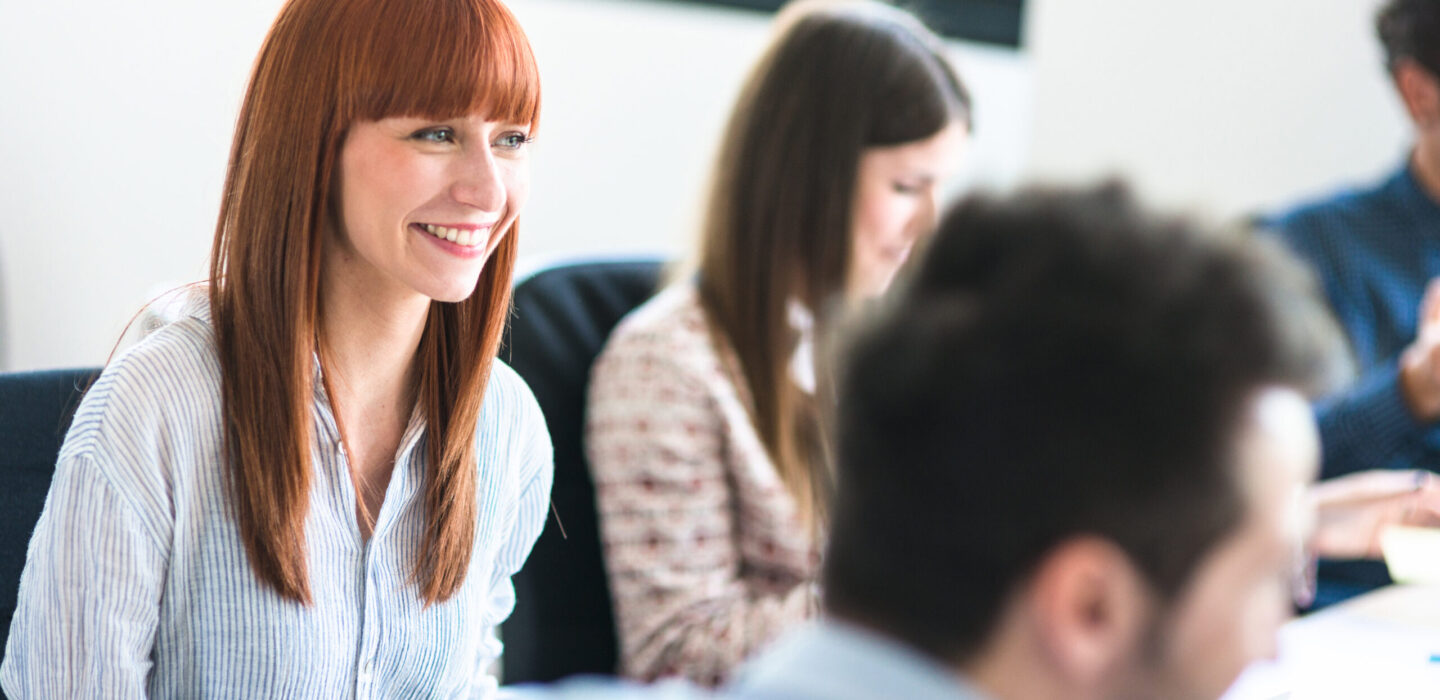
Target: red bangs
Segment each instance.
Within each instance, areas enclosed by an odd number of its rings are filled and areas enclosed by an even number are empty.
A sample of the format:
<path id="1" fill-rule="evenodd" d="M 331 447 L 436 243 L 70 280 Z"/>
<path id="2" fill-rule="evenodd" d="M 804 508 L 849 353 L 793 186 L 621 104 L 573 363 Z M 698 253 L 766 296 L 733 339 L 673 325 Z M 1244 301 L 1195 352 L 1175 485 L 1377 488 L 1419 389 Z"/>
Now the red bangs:
<path id="1" fill-rule="evenodd" d="M 393 116 L 418 116 L 437 119 L 480 113 L 488 119 L 538 127 L 541 93 L 539 71 L 528 41 L 516 18 L 497 0 L 380 0 L 372 13 L 343 13 L 353 16 L 366 16 L 366 26 L 352 28 L 369 36 L 357 46 L 354 60 L 341 63 L 341 95 L 353 99 L 353 118 L 373 120 Z"/>

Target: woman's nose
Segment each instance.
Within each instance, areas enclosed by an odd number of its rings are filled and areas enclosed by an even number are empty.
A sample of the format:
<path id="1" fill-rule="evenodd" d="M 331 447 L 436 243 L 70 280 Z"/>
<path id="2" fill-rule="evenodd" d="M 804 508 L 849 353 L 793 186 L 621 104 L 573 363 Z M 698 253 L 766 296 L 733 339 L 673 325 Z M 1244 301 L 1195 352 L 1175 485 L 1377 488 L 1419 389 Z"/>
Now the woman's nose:
<path id="1" fill-rule="evenodd" d="M 506 189 L 500 166 L 490 149 L 485 149 L 480 152 L 466 157 L 459 165 L 459 171 L 452 186 L 452 195 L 456 201 L 486 212 L 497 212 L 503 208 L 506 200 Z"/>
<path id="2" fill-rule="evenodd" d="M 939 186 L 932 185 L 926 188 L 919 198 L 920 202 L 911 233 L 912 238 L 919 238 L 931 233 L 938 223 L 939 197 Z"/>

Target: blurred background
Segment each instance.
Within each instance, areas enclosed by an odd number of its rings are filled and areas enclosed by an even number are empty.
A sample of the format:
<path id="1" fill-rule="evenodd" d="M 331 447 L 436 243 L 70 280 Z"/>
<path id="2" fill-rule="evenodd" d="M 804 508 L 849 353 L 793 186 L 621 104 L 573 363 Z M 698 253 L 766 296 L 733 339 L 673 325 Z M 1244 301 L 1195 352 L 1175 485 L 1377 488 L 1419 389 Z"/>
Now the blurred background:
<path id="1" fill-rule="evenodd" d="M 1407 141 L 1404 117 L 1385 76 L 1371 26 L 1376 0 L 978 0 L 972 4 L 1019 7 L 1019 43 L 953 38 L 949 47 L 976 100 L 977 134 L 954 190 L 1011 188 L 1023 182 L 1085 180 L 1111 174 L 1127 177 L 1153 202 L 1216 218 L 1240 217 L 1289 205 L 1342 184 L 1370 182 L 1401 161 Z M 128 322 L 153 295 L 204 277 L 234 118 L 252 60 L 283 0 L 132 0 L 51 0 L 43 3 L 0 0 L 0 371 L 93 365 L 103 363 Z M 522 266 L 565 255 L 687 254 L 716 139 L 740 84 L 767 35 L 771 13 L 694 0 L 508 0 L 532 39 L 545 82 L 544 118 L 533 158 L 533 192 L 523 220 Z M 946 14 L 968 0 L 930 0 Z"/>

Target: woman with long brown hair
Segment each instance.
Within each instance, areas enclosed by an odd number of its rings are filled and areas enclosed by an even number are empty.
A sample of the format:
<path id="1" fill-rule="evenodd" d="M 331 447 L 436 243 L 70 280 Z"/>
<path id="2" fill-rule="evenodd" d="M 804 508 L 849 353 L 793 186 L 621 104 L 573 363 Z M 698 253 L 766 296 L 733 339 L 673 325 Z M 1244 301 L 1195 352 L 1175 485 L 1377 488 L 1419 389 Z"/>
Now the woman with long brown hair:
<path id="1" fill-rule="evenodd" d="M 680 674 L 711 685 L 779 632 L 814 613 L 819 541 L 823 536 L 828 473 L 818 421 L 817 360 L 813 343 L 833 322 L 828 310 L 881 292 L 935 218 L 937 194 L 971 128 L 969 95 L 944 57 L 942 44 L 911 15 L 870 1 L 806 1 L 785 10 L 776 35 L 739 97 L 724 137 L 708 201 L 697 276 L 667 289 L 621 322 L 594 368 L 588 407 L 587 450 L 593 472 L 624 674 L 643 679 Z"/>
<path id="2" fill-rule="evenodd" d="M 483 694 L 495 684 L 487 666 L 500 652 L 493 630 L 508 614 L 514 597 L 508 578 L 521 566 L 544 521 L 551 479 L 550 445 L 538 407 L 521 380 L 494 357 L 508 310 L 518 213 L 528 189 L 527 147 L 537 125 L 541 92 L 535 62 L 523 30 L 499 0 L 292 0 L 282 9 L 261 50 L 240 112 L 215 235 L 207 296 L 195 298 L 184 316 L 110 363 L 84 399 L 62 449 L 51 491 L 32 540 L 0 680 L 15 697 L 448 697 Z"/>

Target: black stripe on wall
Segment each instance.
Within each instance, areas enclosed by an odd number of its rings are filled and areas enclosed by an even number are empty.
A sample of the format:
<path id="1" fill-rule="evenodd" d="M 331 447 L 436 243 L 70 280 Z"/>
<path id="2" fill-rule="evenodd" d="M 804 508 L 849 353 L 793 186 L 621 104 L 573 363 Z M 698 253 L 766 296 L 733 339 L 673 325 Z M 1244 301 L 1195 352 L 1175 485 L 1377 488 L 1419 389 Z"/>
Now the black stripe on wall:
<path id="1" fill-rule="evenodd" d="M 896 3 L 922 17 L 930 27 L 946 37 L 1017 48 L 1021 45 L 1021 31 L 1025 0 L 906 0 Z M 671 0 L 677 2 L 732 7 L 772 12 L 784 5 L 786 0 Z"/>

